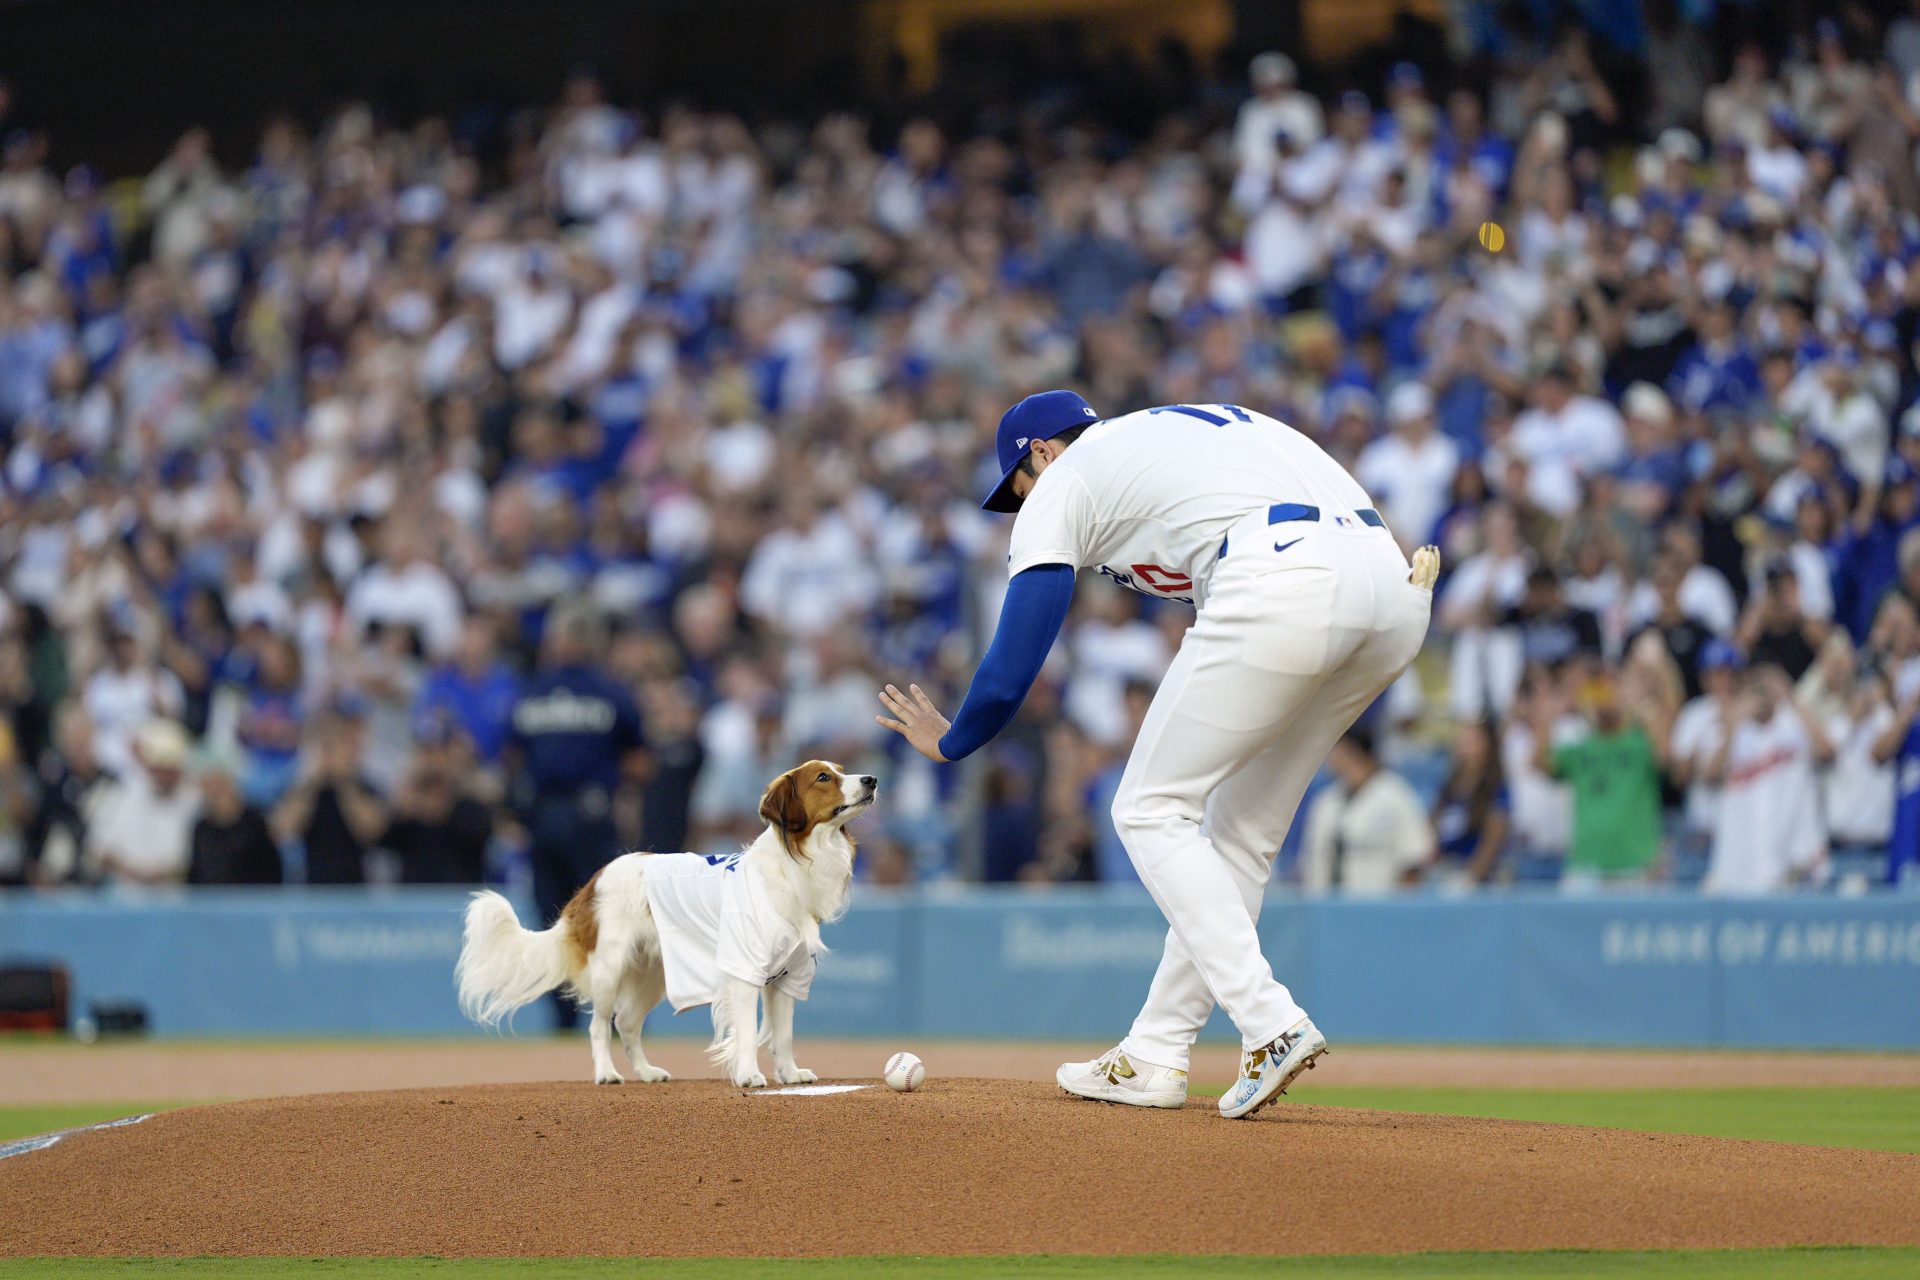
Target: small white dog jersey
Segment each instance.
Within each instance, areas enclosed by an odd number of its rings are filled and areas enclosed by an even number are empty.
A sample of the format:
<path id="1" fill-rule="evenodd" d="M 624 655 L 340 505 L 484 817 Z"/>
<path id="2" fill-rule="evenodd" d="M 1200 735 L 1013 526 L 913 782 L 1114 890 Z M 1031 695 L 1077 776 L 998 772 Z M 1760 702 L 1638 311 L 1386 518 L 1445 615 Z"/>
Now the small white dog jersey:
<path id="1" fill-rule="evenodd" d="M 1319 506 L 1328 520 L 1374 506 L 1360 484 L 1312 440 L 1276 419 L 1231 405 L 1172 405 L 1135 412 L 1097 423 L 1042 472 L 1019 510 L 1010 536 L 1009 576 L 1040 564 L 1065 563 L 1076 569 L 1095 568 L 1121 585 L 1158 598 L 1201 603 L 1228 530 L 1252 512 L 1281 502 Z"/>
<path id="2" fill-rule="evenodd" d="M 773 983 L 795 1000 L 807 999 L 816 964 L 799 931 L 775 911 L 762 878 L 744 863 L 742 853 L 722 858 L 686 853 L 650 855 L 642 861 L 648 899 L 660 937 L 668 998 L 676 1012 L 714 1001 L 725 976 L 742 980 L 757 987 Z"/>

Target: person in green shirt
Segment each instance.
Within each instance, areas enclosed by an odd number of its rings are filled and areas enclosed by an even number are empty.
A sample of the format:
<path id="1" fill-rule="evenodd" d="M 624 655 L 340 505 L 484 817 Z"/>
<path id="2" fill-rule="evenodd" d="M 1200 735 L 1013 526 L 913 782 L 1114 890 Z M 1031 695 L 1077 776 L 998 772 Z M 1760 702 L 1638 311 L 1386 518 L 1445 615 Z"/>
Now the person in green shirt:
<path id="1" fill-rule="evenodd" d="M 1574 820 L 1565 869 L 1570 882 L 1647 879 L 1660 856 L 1662 839 L 1661 775 L 1671 721 L 1661 704 L 1647 699 L 1625 707 L 1613 675 L 1603 673 L 1586 681 L 1579 700 L 1593 731 L 1578 741 L 1556 747 L 1551 744 L 1552 710 L 1544 698 L 1537 701 L 1533 727 L 1537 768 L 1572 788 Z"/>

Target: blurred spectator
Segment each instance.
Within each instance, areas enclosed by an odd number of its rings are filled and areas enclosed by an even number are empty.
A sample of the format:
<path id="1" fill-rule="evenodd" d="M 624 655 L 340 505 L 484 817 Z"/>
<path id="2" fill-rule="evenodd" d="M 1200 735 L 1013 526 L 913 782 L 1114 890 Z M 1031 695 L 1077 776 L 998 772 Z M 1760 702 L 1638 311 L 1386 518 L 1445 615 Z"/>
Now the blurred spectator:
<path id="1" fill-rule="evenodd" d="M 1704 866 L 1718 825 L 1720 782 L 1710 767 L 1724 747 L 1727 726 L 1736 720 L 1742 659 L 1730 643 L 1716 638 L 1707 641 L 1701 648 L 1699 678 L 1702 691 L 1683 706 L 1673 724 L 1668 762 L 1669 778 L 1684 793 L 1678 861 Z"/>
<path id="2" fill-rule="evenodd" d="M 1756 665 L 1780 666 L 1791 680 L 1798 680 L 1808 670 L 1825 635 L 1825 624 L 1806 615 L 1801 607 L 1799 583 L 1790 566 L 1775 563 L 1766 569 L 1764 587 L 1752 595 L 1734 637 Z"/>
<path id="3" fill-rule="evenodd" d="M 1794 696 L 1803 713 L 1833 747 L 1819 782 L 1826 831 L 1835 866 L 1877 881 L 1884 873 L 1883 851 L 1892 836 L 1896 791 L 1893 766 L 1875 755 L 1875 745 L 1891 729 L 1895 716 L 1884 677 L 1877 671 L 1862 668 L 1844 632 L 1831 635 L 1817 665 L 1802 680 Z"/>
<path id="4" fill-rule="evenodd" d="M 1335 781 L 1318 792 L 1309 811 L 1300 869 L 1301 886 L 1310 892 L 1332 891 L 1360 895 L 1387 893 L 1418 882 L 1435 852 L 1435 836 L 1424 805 L 1405 779 L 1381 766 L 1369 735 L 1356 729 L 1341 737 L 1327 760 Z"/>
<path id="5" fill-rule="evenodd" d="M 777 703 L 762 693 L 751 709 L 740 708 L 745 724 L 737 727 L 713 722 L 722 718 L 719 712 L 710 713 L 704 739 L 710 760 L 697 782 L 692 799 L 695 849 L 712 850 L 748 843 L 765 825 L 757 815 L 758 803 L 770 779 L 790 766 L 782 733 L 783 720 Z"/>
<path id="6" fill-rule="evenodd" d="M 452 661 L 434 667 L 423 681 L 412 712 L 416 722 L 443 711 L 451 714 L 471 742 L 478 758 L 484 765 L 496 761 L 506 740 L 512 706 L 518 692 L 518 682 L 510 667 L 499 657 L 495 625 L 490 618 L 477 615 L 469 618 L 462 629 L 459 648 Z"/>
<path id="7" fill-rule="evenodd" d="M 1683 571 L 1675 557 L 1665 553 L 1656 553 L 1651 560 L 1647 576 L 1655 596 L 1653 611 L 1639 635 L 1655 634 L 1678 666 L 1688 694 L 1695 697 L 1701 692 L 1707 654 L 1715 640 L 1714 632 L 1700 620 L 1685 611 L 1680 599 Z M 1726 664 L 1732 648 L 1723 644 L 1719 651 L 1721 666 Z"/>
<path id="8" fill-rule="evenodd" d="M 467 792 L 459 772 L 462 752 L 449 727 L 434 723 L 421 743 L 408 776 L 399 788 L 392 806 L 392 815 L 378 843 L 397 857 L 403 884 L 477 884 L 484 881 L 486 852 L 493 828 L 490 810 Z"/>
<path id="9" fill-rule="evenodd" d="M 1819 728 L 1809 723 L 1794 702 L 1788 676 L 1778 665 L 1762 664 L 1748 669 L 1741 692 L 1725 709 L 1719 744 L 1704 773 L 1720 786 L 1711 861 L 1703 887 L 1705 891 L 1726 894 L 1754 894 L 1770 892 L 1815 877 L 1827 856 L 1827 841 L 1820 814 L 1815 765 L 1832 757 L 1832 748 Z"/>
<path id="10" fill-rule="evenodd" d="M 645 740 L 650 766 L 641 798 L 642 808 L 638 848 L 653 851 L 691 850 L 691 806 L 707 756 L 698 732 L 700 715 L 696 691 L 689 682 L 661 678 L 646 685 L 644 708 Z"/>
<path id="11" fill-rule="evenodd" d="M 1374 442 L 1359 457 L 1355 476 L 1379 504 L 1382 515 L 1404 548 L 1410 550 L 1430 541 L 1447 506 L 1459 463 L 1459 451 L 1453 440 L 1435 430 L 1433 396 L 1423 384 L 1409 382 L 1396 389 L 1387 401 L 1387 416 L 1392 432 Z"/>
<path id="12" fill-rule="evenodd" d="M 30 883 L 46 887 L 71 880 L 81 874 L 88 824 L 98 792 L 113 779 L 100 765 L 93 748 L 93 729 L 82 708 L 69 702 L 58 719 L 51 748 L 42 753 L 33 783 L 36 797 L 24 831 L 24 878 Z"/>
<path id="13" fill-rule="evenodd" d="M 1129 735 L 1127 688 L 1139 684 L 1154 687 L 1172 659 L 1172 649 L 1165 635 L 1141 614 L 1141 596 L 1103 581 L 1088 584 L 1079 594 L 1081 619 L 1071 627 L 1066 646 L 1073 663 L 1073 675 L 1065 691 L 1068 716 L 1097 744 L 1113 746 Z"/>
<path id="14" fill-rule="evenodd" d="M 1234 130 L 1235 149 L 1242 172 L 1268 170 L 1276 163 L 1275 138 L 1284 135 L 1293 147 L 1303 151 L 1319 142 L 1324 132 L 1324 114 L 1318 101 L 1297 87 L 1297 69 L 1292 59 L 1282 52 L 1265 52 L 1252 59 L 1247 76 L 1253 93 L 1240 107 Z"/>
<path id="15" fill-rule="evenodd" d="M 1586 681 L 1578 694 L 1592 731 L 1576 743 L 1552 745 L 1554 714 L 1552 699 L 1536 704 L 1532 728 L 1537 765 L 1551 777 L 1565 780 L 1572 790 L 1572 828 L 1563 883 L 1572 890 L 1647 880 L 1661 853 L 1660 763 L 1667 750 L 1670 723 L 1660 720 L 1658 708 L 1623 707 L 1620 686 L 1611 676 L 1599 675 Z"/>
<path id="16" fill-rule="evenodd" d="M 1874 744 L 1872 756 L 1876 763 L 1891 763 L 1894 770 L 1896 793 L 1895 819 L 1888 849 L 1886 877 L 1891 884 L 1909 883 L 1920 871 L 1920 681 L 1916 681 L 1899 700 L 1892 719 Z"/>
<path id="17" fill-rule="evenodd" d="M 110 623 L 105 640 L 106 661 L 84 682 L 82 701 L 93 727 L 93 750 L 105 768 L 118 775 L 127 772 L 133 764 L 133 740 L 138 731 L 158 716 L 180 715 L 186 701 L 175 677 L 155 666 L 132 618 L 124 617 Z"/>
<path id="18" fill-rule="evenodd" d="M 1431 811 L 1440 865 L 1474 885 L 1488 883 L 1498 872 L 1510 829 L 1510 802 L 1493 725 L 1486 721 L 1463 722 L 1454 735 L 1451 768 Z"/>
<path id="19" fill-rule="evenodd" d="M 1494 629 L 1520 605 L 1529 588 L 1529 563 L 1512 509 L 1502 504 L 1488 504 L 1480 520 L 1482 543 L 1453 570 L 1436 601 L 1436 619 L 1443 632 L 1451 634 L 1452 646 L 1449 679 L 1454 717 L 1465 720 L 1507 712 L 1523 669 L 1523 656 L 1515 635 Z"/>
<path id="20" fill-rule="evenodd" d="M 1618 411 L 1605 400 L 1578 392 L 1572 368 L 1558 360 L 1542 370 L 1533 385 L 1532 406 L 1515 418 L 1510 445 L 1501 452 L 1526 464 L 1528 500 L 1557 516 L 1569 516 L 1578 504 L 1581 479 L 1613 468 L 1626 455 L 1625 428 Z"/>
<path id="21" fill-rule="evenodd" d="M 238 690 L 241 703 L 235 737 L 241 753 L 240 776 L 242 790 L 248 804 L 264 807 L 272 806 L 291 784 L 297 767 L 305 712 L 299 652 L 290 639 L 280 635 L 265 634 L 253 639 L 251 668 Z"/>
<path id="22" fill-rule="evenodd" d="M 1127 682 L 1122 693 L 1128 728 L 1123 737 L 1103 751 L 1091 774 L 1084 805 L 1085 811 L 1097 815 L 1110 814 L 1128 755 L 1143 723 L 1155 692 L 1155 684 L 1137 680 Z M 1095 823 L 1092 853 L 1095 878 L 1104 883 L 1139 883 L 1138 875 L 1113 823 L 1109 820 Z"/>
<path id="23" fill-rule="evenodd" d="M 1515 632 L 1521 659 L 1526 665 L 1557 668 L 1577 658 L 1599 657 L 1603 648 L 1599 622 L 1591 612 L 1571 606 L 1566 599 L 1563 577 L 1546 566 L 1537 566 L 1527 575 L 1525 595 L 1503 615 L 1503 625 Z"/>
<path id="24" fill-rule="evenodd" d="M 638 709 L 625 687 L 610 677 L 601 664 L 604 628 L 592 605 L 572 599 L 555 607 L 546 623 L 539 670 L 530 678 L 512 709 L 507 747 L 518 782 L 510 803 L 528 834 L 538 918 L 554 921 L 565 903 L 599 868 L 623 850 L 615 816 L 617 792 L 640 774 L 644 737 Z M 452 780 L 432 772 L 415 780 L 406 813 L 438 822 L 450 821 Z M 572 1006 L 559 1004 L 561 1024 L 572 1025 Z"/>
<path id="25" fill-rule="evenodd" d="M 1738 601 L 1724 573 L 1703 562 L 1700 534 L 1684 522 L 1676 521 L 1665 526 L 1660 539 L 1660 549 L 1679 579 L 1675 600 L 1680 611 L 1704 624 L 1714 635 L 1727 636 L 1733 632 L 1738 618 Z M 1630 598 L 1627 606 L 1630 625 L 1641 625 L 1652 619 L 1661 609 L 1656 581 L 1647 579 Z"/>
<path id="26" fill-rule="evenodd" d="M 272 826 L 279 841 L 302 846 L 307 884 L 358 884 L 366 880 L 365 855 L 386 827 L 386 808 L 372 782 L 360 771 L 365 728 L 359 713 L 344 706 L 320 715 L 301 759 L 296 781 L 272 812 Z"/>
<path id="27" fill-rule="evenodd" d="M 186 882 L 198 885 L 250 885 L 279 884 L 285 878 L 280 853 L 264 815 L 243 796 L 232 762 L 209 756 L 196 771 L 202 810 L 192 829 Z"/>
<path id="28" fill-rule="evenodd" d="M 149 720 L 133 737 L 127 770 L 99 789 L 88 819 L 82 866 L 86 878 L 131 885 L 178 883 L 188 872 L 192 833 L 200 803 L 197 789 L 185 778 L 190 742 L 178 724 L 169 720 Z"/>
<path id="29" fill-rule="evenodd" d="M 1537 747 L 1542 740 L 1553 748 L 1580 740 L 1589 732 L 1586 720 L 1572 711 L 1568 700 L 1553 688 L 1554 679 L 1543 671 L 1535 671 L 1523 681 L 1501 733 L 1500 748 L 1502 768 L 1508 780 L 1516 878 L 1529 881 L 1558 881 L 1572 836 L 1572 790 L 1544 767 Z M 1543 715 L 1547 726 L 1544 735 L 1537 735 L 1535 726 Z"/>

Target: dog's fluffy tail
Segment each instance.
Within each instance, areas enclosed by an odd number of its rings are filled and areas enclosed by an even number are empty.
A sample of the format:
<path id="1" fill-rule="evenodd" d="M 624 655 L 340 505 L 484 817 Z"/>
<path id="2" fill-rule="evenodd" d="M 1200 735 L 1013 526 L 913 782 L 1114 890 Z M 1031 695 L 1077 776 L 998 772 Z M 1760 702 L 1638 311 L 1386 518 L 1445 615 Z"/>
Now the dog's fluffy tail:
<path id="1" fill-rule="evenodd" d="M 455 971 L 460 1007 L 466 1016 L 485 1025 L 496 1025 L 511 1013 L 569 980 L 564 920 L 543 931 L 526 930 L 519 923 L 508 900 L 495 891 L 475 892 L 465 916 L 464 941 Z"/>

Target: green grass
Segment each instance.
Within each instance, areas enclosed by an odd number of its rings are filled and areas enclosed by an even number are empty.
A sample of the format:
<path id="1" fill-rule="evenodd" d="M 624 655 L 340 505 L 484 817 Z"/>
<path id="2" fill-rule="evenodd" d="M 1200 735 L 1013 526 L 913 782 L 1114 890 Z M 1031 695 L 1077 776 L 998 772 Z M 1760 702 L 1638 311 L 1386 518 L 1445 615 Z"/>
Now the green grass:
<path id="1" fill-rule="evenodd" d="M 187 1104 L 164 1102 L 129 1102 L 123 1103 L 28 1106 L 0 1106 L 0 1142 L 39 1135 L 168 1109 Z"/>
<path id="2" fill-rule="evenodd" d="M 1309 1085 L 1289 1095 L 1295 1101 L 1312 1104 L 1511 1119 L 1920 1153 L 1920 1090 L 1887 1087 L 1697 1088 L 1571 1091 L 1485 1088 L 1417 1088 Z"/>
<path id="3" fill-rule="evenodd" d="M 1172 1280 L 1192 1275 L 1298 1280 L 1406 1280 L 1413 1277 L 1509 1277 L 1515 1280 L 1639 1280 L 1662 1277 L 1708 1280 L 1784 1276 L 1799 1280 L 1892 1280 L 1920 1274 L 1920 1249 L 1842 1247 L 1780 1250 L 1479 1253 L 1270 1258 L 1153 1256 L 1149 1257 L 879 1258 L 781 1260 L 725 1259 L 670 1260 L 614 1259 L 374 1259 L 0 1260 L 0 1280 L 30 1277 L 210 1277 L 214 1280 L 299 1277 L 471 1277 L 493 1280 L 635 1276 L 656 1280 L 885 1280 L 894 1276 L 932 1277 L 936 1280 L 999 1280 L 1003 1277 Z"/>

